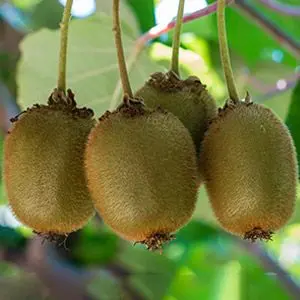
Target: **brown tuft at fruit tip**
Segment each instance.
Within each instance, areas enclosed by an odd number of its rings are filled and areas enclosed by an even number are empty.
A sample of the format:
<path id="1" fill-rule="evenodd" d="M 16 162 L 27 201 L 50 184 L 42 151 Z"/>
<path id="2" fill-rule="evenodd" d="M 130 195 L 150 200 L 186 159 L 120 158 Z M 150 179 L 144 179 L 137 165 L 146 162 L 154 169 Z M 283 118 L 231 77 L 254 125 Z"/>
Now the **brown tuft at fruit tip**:
<path id="1" fill-rule="evenodd" d="M 169 242 L 175 239 L 175 235 L 174 234 L 164 233 L 157 233 L 153 235 L 142 241 L 136 242 L 135 244 L 139 243 L 147 246 L 147 250 L 151 251 L 160 250 L 160 252 L 162 252 L 162 248 L 164 244 Z"/>
<path id="2" fill-rule="evenodd" d="M 52 243 L 58 247 L 64 246 L 65 250 L 67 250 L 66 243 L 69 234 L 59 234 L 52 232 L 44 233 L 33 230 L 33 233 L 40 237 L 42 240 L 42 244 L 44 244 L 46 240 L 47 241 L 51 243 Z"/>
<path id="3" fill-rule="evenodd" d="M 253 243 L 258 239 L 265 241 L 272 241 L 272 238 L 273 232 L 269 230 L 267 231 L 264 230 L 259 227 L 256 227 L 252 229 L 252 230 L 245 233 L 244 238 L 245 240 L 249 240 Z"/>

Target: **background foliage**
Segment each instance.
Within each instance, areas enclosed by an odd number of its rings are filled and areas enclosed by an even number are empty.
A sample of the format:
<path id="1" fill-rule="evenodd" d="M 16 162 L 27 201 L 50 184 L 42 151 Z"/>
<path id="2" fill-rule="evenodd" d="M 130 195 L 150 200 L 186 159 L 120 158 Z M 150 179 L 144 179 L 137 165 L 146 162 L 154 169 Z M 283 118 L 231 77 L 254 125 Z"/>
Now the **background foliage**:
<path id="1" fill-rule="evenodd" d="M 286 227 L 275 235 L 273 242 L 263 245 L 264 249 L 253 247 L 230 236 L 220 229 L 213 215 L 204 189 L 200 189 L 198 205 L 191 223 L 178 232 L 177 239 L 164 249 L 163 255 L 149 253 L 139 246 L 134 247 L 118 238 L 96 217 L 82 230 L 70 236 L 66 243 L 68 251 L 62 247 L 58 249 L 48 244 L 41 245 L 39 239 L 33 239 L 30 231 L 14 221 L 7 209 L 7 202 L 0 176 L 0 299 L 106 299 L 110 300 L 127 299 L 149 299 L 180 300 L 216 299 L 220 300 L 293 299 L 292 293 L 282 282 L 282 274 L 271 268 L 278 263 L 287 271 L 297 283 L 300 279 L 300 215 L 298 201 L 294 217 Z M 45 103 L 48 96 L 56 84 L 58 48 L 58 29 L 63 7 L 55 0 L 0 1 L 0 12 L 4 33 L 0 33 L 4 46 L 0 48 L 1 82 L 0 123 L 5 132 L 7 118 L 14 115 L 18 107 L 23 109 L 36 103 Z M 234 69 L 241 94 L 249 90 L 255 100 L 272 108 L 287 123 L 295 141 L 300 162 L 300 105 L 299 60 L 252 19 L 247 18 L 239 8 L 233 5 L 228 9 L 227 27 Z M 111 28 L 111 0 L 96 0 L 96 12 L 87 18 L 71 20 L 68 65 L 68 86 L 74 90 L 78 104 L 93 108 L 98 116 L 117 105 L 120 100 L 121 92 L 116 57 Z M 172 36 L 172 31 L 147 43 L 143 50 L 137 55 L 137 39 L 155 25 L 155 9 L 158 1 L 148 0 L 123 0 L 122 5 L 122 20 L 125 50 L 133 89 L 139 88 L 152 72 L 167 69 L 170 63 Z M 180 56 L 182 72 L 185 76 L 192 74 L 199 76 L 221 106 L 226 96 L 219 58 L 216 21 L 217 17 L 213 14 L 184 24 Z M 248 1 L 299 45 L 300 41 L 299 17 L 290 17 L 268 9 L 257 1 Z M 15 45 L 7 36 L 8 31 L 14 39 Z M 0 139 L 0 152 L 2 153 L 3 135 Z M 298 0 L 283 1 L 296 5 Z M 20 56 L 17 48 L 20 40 Z M 0 169 L 3 160 L 0 156 Z M 271 259 L 271 267 L 267 263 Z"/>

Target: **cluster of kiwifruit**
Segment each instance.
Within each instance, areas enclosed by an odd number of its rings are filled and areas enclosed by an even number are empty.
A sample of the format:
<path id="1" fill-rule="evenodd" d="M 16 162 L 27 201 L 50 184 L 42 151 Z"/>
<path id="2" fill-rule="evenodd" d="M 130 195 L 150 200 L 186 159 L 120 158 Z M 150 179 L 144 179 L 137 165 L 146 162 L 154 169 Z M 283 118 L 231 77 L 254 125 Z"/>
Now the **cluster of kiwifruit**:
<path id="1" fill-rule="evenodd" d="M 124 91 L 123 101 L 114 111 L 105 113 L 96 124 L 91 109 L 77 107 L 73 94 L 69 89 L 66 94 L 62 89 L 55 89 L 49 98 L 48 105 L 35 105 L 14 119 L 12 128 L 6 138 L 4 171 L 6 188 L 10 205 L 17 218 L 38 233 L 52 238 L 58 235 L 66 235 L 80 228 L 94 215 L 94 207 L 107 225 L 123 239 L 144 244 L 150 249 L 160 248 L 164 242 L 171 240 L 175 232 L 189 221 L 194 211 L 197 197 L 197 191 L 201 183 L 205 184 L 214 213 L 225 230 L 253 241 L 257 239 L 270 239 L 272 232 L 280 228 L 289 220 L 294 208 L 297 178 L 297 165 L 294 146 L 288 130 L 272 111 L 261 105 L 252 103 L 248 94 L 244 100 L 239 100 L 226 72 L 226 60 L 223 61 L 230 97 L 223 108 L 217 109 L 216 103 L 200 80 L 195 75 L 182 80 L 176 68 L 164 73 L 154 73 L 146 83 L 133 95 L 128 80 L 121 41 L 118 15 L 119 1 L 114 0 L 114 27 L 120 70 Z M 219 1 L 218 18 L 221 28 L 224 15 L 224 0 Z M 224 34 L 220 33 L 221 54 L 224 53 Z M 178 21 L 182 18 L 178 12 Z"/>

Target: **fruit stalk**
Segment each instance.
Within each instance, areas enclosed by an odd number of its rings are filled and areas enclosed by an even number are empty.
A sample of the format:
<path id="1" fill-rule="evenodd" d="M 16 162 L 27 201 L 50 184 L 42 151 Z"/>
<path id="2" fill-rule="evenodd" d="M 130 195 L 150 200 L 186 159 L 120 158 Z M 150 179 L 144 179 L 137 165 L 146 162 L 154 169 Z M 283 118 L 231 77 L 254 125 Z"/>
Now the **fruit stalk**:
<path id="1" fill-rule="evenodd" d="M 180 41 L 180 37 L 182 25 L 184 10 L 184 8 L 185 0 L 180 0 L 179 3 L 177 15 L 175 28 L 174 33 L 172 49 L 172 53 L 171 70 L 179 76 L 179 55 Z"/>
<path id="2" fill-rule="evenodd" d="M 238 239 L 234 239 L 236 243 L 243 248 L 251 255 L 255 257 L 260 262 L 261 266 L 265 269 L 266 273 L 271 273 L 275 274 L 278 280 L 281 285 L 291 297 L 291 299 L 297 299 L 300 294 L 300 287 L 288 271 L 287 271 L 282 267 L 280 265 L 266 250 L 262 245 L 257 244 L 253 244 Z"/>
<path id="3" fill-rule="evenodd" d="M 69 23 L 71 16 L 71 10 L 73 2 L 73 0 L 67 0 L 65 6 L 62 20 L 60 24 L 60 47 L 59 58 L 58 79 L 57 86 L 58 90 L 59 90 L 65 93 L 66 89 L 66 71 L 67 55 L 68 35 Z"/>
<path id="4" fill-rule="evenodd" d="M 217 10 L 218 28 L 219 44 L 221 60 L 226 81 L 228 92 L 230 98 L 234 103 L 238 103 L 239 99 L 240 99 L 238 93 L 236 86 L 234 77 L 231 65 L 229 50 L 228 45 L 226 29 L 225 14 L 225 10 L 226 0 L 218 0 Z"/>
<path id="5" fill-rule="evenodd" d="M 117 54 L 119 69 L 122 85 L 124 94 L 127 94 L 131 99 L 133 96 L 132 91 L 129 80 L 126 64 L 121 34 L 121 30 L 119 14 L 120 8 L 120 0 L 113 0 L 113 29 Z"/>

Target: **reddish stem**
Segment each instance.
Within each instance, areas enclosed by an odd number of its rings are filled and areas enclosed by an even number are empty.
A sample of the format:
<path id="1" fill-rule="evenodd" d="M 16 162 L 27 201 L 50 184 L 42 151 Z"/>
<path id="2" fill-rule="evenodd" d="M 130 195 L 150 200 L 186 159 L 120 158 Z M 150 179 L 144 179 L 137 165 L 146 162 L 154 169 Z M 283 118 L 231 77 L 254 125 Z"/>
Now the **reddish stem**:
<path id="1" fill-rule="evenodd" d="M 300 58 L 300 44 L 296 41 L 290 36 L 270 20 L 263 15 L 260 11 L 252 6 L 248 1 L 244 0 L 236 0 L 235 3 L 237 8 L 243 13 L 253 20 L 258 24 L 267 32 L 278 42 L 297 58 Z"/>
<path id="2" fill-rule="evenodd" d="M 158 37 L 163 34 L 168 32 L 175 27 L 176 23 L 176 19 L 167 24 L 159 25 L 158 25 L 152 28 L 138 39 L 138 43 L 144 44 L 151 40 L 152 40 Z M 194 20 L 211 14 L 216 12 L 217 6 L 217 2 L 214 3 L 209 5 L 202 9 L 196 11 L 183 17 L 183 23 L 186 23 Z M 232 4 L 235 0 L 227 0 L 226 3 L 228 5 Z"/>
<path id="3" fill-rule="evenodd" d="M 300 16 L 300 6 L 295 6 L 282 3 L 279 2 L 275 0 L 259 0 L 261 3 L 270 9 L 271 9 L 281 14 L 291 16 Z"/>

